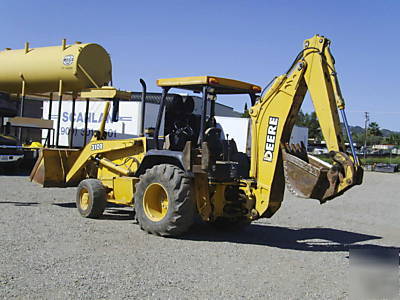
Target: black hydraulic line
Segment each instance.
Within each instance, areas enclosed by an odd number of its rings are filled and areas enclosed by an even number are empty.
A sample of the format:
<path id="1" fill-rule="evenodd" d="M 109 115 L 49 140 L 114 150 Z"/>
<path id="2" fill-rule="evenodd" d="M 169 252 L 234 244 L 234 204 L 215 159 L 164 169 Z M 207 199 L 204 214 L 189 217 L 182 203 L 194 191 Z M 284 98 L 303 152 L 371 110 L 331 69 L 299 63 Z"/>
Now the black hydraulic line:
<path id="1" fill-rule="evenodd" d="M 289 74 L 293 68 L 298 62 L 300 59 L 304 58 L 303 55 L 306 49 L 307 50 L 318 50 L 319 53 L 319 49 L 314 47 L 309 47 L 300 51 L 291 65 L 288 70 L 283 74 Z M 274 81 L 277 77 L 276 75 L 263 89 L 260 95 L 262 97 L 264 93 Z M 307 55 L 311 54 L 312 53 L 308 53 Z M 316 52 L 311 52 L 314 53 Z"/>
<path id="2" fill-rule="evenodd" d="M 159 110 L 157 118 L 156 125 L 153 137 L 155 137 L 154 138 L 156 149 L 159 149 L 159 139 L 158 139 L 161 122 L 163 115 L 165 103 L 165 100 L 169 91 L 170 87 L 164 87 L 162 93 L 162 95 L 160 103 Z"/>
<path id="3" fill-rule="evenodd" d="M 86 146 L 87 142 L 87 136 L 88 122 L 89 106 L 89 98 L 86 98 L 86 102 L 85 115 L 84 134 L 83 141 L 83 146 Z"/>
<path id="4" fill-rule="evenodd" d="M 344 109 L 339 109 L 341 113 L 342 118 L 342 122 L 343 121 L 347 136 L 348 136 L 350 147 L 352 154 L 353 157 L 356 164 L 359 164 L 358 159 L 356 152 L 354 148 L 351 132 L 349 127 L 346 115 Z"/>
<path id="5" fill-rule="evenodd" d="M 277 77 L 276 75 L 263 89 L 260 95 L 260 97 L 262 97 L 264 93 L 271 85 Z"/>
<path id="6" fill-rule="evenodd" d="M 144 135 L 145 115 L 146 97 L 147 90 L 146 89 L 146 84 L 144 80 L 140 78 L 140 82 L 142 86 L 141 105 L 141 121 L 139 134 L 142 138 Z"/>
<path id="7" fill-rule="evenodd" d="M 251 93 L 249 94 L 251 101 L 251 105 L 254 106 L 256 101 L 257 96 L 255 94 Z"/>

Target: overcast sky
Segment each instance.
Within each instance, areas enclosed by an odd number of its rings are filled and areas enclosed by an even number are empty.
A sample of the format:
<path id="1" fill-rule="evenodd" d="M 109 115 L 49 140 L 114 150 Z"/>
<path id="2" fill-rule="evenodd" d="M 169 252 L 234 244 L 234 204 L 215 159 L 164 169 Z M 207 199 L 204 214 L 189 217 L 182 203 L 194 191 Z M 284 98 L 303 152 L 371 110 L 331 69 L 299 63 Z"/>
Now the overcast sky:
<path id="1" fill-rule="evenodd" d="M 23 48 L 24 42 L 29 41 L 32 47 L 48 46 L 60 44 L 63 37 L 72 42 L 78 41 L 99 43 L 112 55 L 114 87 L 135 91 L 140 89 L 139 78 L 146 79 L 149 91 L 160 91 L 155 83 L 158 78 L 182 76 L 213 75 L 246 81 L 263 86 L 275 76 L 284 73 L 301 48 L 303 40 L 317 34 L 324 35 L 332 40 L 332 51 L 335 59 L 343 94 L 347 104 L 348 118 L 351 125 L 363 125 L 364 110 L 370 112 L 370 118 L 384 128 L 400 131 L 400 104 L 398 92 L 400 81 L 398 74 L 400 46 L 400 1 L 305 1 L 225 1 L 221 0 L 185 1 L 170 0 L 166 1 L 78 1 L 2 0 L 0 5 L 2 13 L 0 31 L 0 48 Z M 247 98 L 235 97 L 220 98 L 221 103 L 232 106 L 237 110 L 242 111 Z M 313 110 L 309 99 L 303 104 L 303 111 Z"/>

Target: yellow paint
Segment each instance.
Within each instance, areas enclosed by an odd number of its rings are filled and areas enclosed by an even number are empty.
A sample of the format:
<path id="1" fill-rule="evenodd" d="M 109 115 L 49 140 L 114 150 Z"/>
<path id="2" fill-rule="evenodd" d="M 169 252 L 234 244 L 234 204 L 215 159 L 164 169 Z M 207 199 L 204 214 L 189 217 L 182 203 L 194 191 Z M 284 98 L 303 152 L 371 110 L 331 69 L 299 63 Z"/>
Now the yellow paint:
<path id="1" fill-rule="evenodd" d="M 196 76 L 192 77 L 185 77 L 175 78 L 161 79 L 157 80 L 157 85 L 161 87 L 172 87 L 193 90 L 191 91 L 201 92 L 204 85 L 207 85 L 211 87 L 215 87 L 216 93 L 221 94 L 230 94 L 253 93 L 257 93 L 261 91 L 261 87 L 253 84 L 231 79 L 224 78 L 212 76 Z"/>
<path id="2" fill-rule="evenodd" d="M 281 146 L 289 141 L 291 132 L 306 92 L 310 92 L 325 140 L 329 149 L 340 153 L 345 151 L 338 113 L 338 108 L 344 108 L 344 103 L 337 78 L 332 56 L 329 51 L 330 41 L 323 37 L 316 36 L 305 41 L 305 48 L 302 56 L 287 73 L 276 78 L 271 86 L 249 111 L 251 119 L 252 138 L 250 178 L 236 182 L 209 182 L 206 173 L 195 173 L 194 188 L 198 212 L 204 221 L 211 221 L 224 216 L 224 207 L 227 203 L 225 196 L 226 186 L 240 184 L 240 189 L 247 198 L 245 205 L 248 211 L 247 218 L 254 219 L 261 217 L 270 216 L 280 208 L 284 191 L 283 163 Z M 101 134 L 96 136 L 70 160 L 63 158 L 59 158 L 61 168 L 56 169 L 51 176 L 64 179 L 66 184 L 77 182 L 85 175 L 85 168 L 97 163 L 97 177 L 108 190 L 108 201 L 126 205 L 133 205 L 135 183 L 140 179 L 132 177 L 140 165 L 147 150 L 145 137 L 121 140 L 105 140 Z M 261 90 L 258 86 L 235 80 L 211 76 L 199 76 L 157 80 L 157 84 L 162 87 L 171 87 L 191 90 L 197 92 L 201 91 L 205 86 L 213 88 L 215 94 L 234 94 L 253 93 Z M 153 182 L 147 187 L 142 201 L 146 216 L 154 222 L 160 222 L 168 213 L 168 195 L 164 187 L 159 183 Z M 346 155 L 337 154 L 337 159 L 346 163 L 343 177 L 335 188 L 336 194 L 353 185 L 358 166 L 352 157 L 350 163 Z M 84 92 L 83 95 L 96 97 L 102 95 L 110 98 L 117 97 L 118 91 L 110 87 L 106 87 Z M 104 131 L 105 121 L 110 107 L 107 101 L 104 113 L 104 118 L 100 126 L 100 132 Z"/>
<path id="3" fill-rule="evenodd" d="M 88 191 L 86 189 L 82 188 L 80 192 L 80 206 L 82 210 L 87 210 L 89 206 L 89 203 L 90 199 Z"/>
<path id="4" fill-rule="evenodd" d="M 113 198 L 108 201 L 115 203 L 123 205 L 133 205 L 134 195 L 135 189 L 135 185 L 138 181 L 138 178 L 130 177 L 116 177 L 113 181 Z"/>
<path id="5" fill-rule="evenodd" d="M 92 141 L 96 141 L 102 139 L 103 139 L 104 132 L 106 123 L 110 108 L 110 102 L 106 101 L 105 104 L 103 112 L 103 117 L 98 130 L 100 132 L 99 136 L 93 135 L 91 142 Z"/>
<path id="6" fill-rule="evenodd" d="M 209 197 L 209 186 L 208 181 L 207 174 L 199 173 L 195 175 L 194 182 L 194 190 L 196 199 L 197 209 L 197 210 L 201 217 L 204 221 L 210 221 L 210 220 L 212 216 L 212 208 L 211 203 Z"/>
<path id="7" fill-rule="evenodd" d="M 132 93 L 130 92 L 119 90 L 113 87 L 108 86 L 104 86 L 100 88 L 95 88 L 87 90 L 82 91 L 80 94 L 81 98 L 98 98 L 105 99 L 103 98 L 109 99 L 118 98 L 116 99 L 130 100 L 131 98 Z"/>
<path id="8" fill-rule="evenodd" d="M 84 89 L 107 85 L 111 79 L 111 61 L 109 56 L 105 49 L 98 44 L 77 44 L 61 46 L 34 48 L 25 49 L 0 51 L 0 63 L 1 67 L 0 78 L 0 90 L 11 93 L 20 93 L 24 82 L 25 86 L 24 93 L 36 93 L 55 92 L 60 90 L 59 82 L 62 82 L 62 92 L 75 91 L 80 91 Z"/>
<path id="9" fill-rule="evenodd" d="M 66 185 L 65 179 L 67 173 L 70 169 L 75 163 L 80 154 L 80 150 L 72 149 L 43 148 L 40 152 L 39 157 L 34 166 L 32 170 L 30 175 L 30 179 L 46 187 L 65 187 Z M 81 169 L 76 171 L 75 178 L 76 181 L 73 183 L 79 183 L 79 181 L 83 179 L 83 169 Z"/>
<path id="10" fill-rule="evenodd" d="M 100 154 L 112 161 L 112 162 L 125 168 L 129 168 L 131 172 L 135 172 L 143 158 L 146 150 L 146 138 L 140 136 L 140 138 L 117 140 L 96 140 L 89 143 L 81 150 L 80 154 L 69 171 L 66 177 L 66 182 L 73 180 L 78 173 L 86 164 L 90 160 Z M 92 150 L 93 145 L 97 145 L 101 144 L 102 146 L 96 150 Z M 119 176 L 121 174 L 111 171 L 110 176 Z"/>
<path id="11" fill-rule="evenodd" d="M 280 186 L 283 182 L 283 173 L 277 171 L 277 166 L 281 166 L 280 149 L 281 144 L 289 142 L 291 130 L 307 90 L 309 91 L 316 111 L 323 135 L 327 144 L 328 150 L 345 151 L 344 140 L 342 135 L 338 113 L 338 108 L 344 108 L 344 102 L 340 92 L 332 57 L 329 50 L 330 41 L 320 36 L 315 36 L 305 42 L 306 48 L 302 59 L 296 62 L 294 66 L 288 73 L 277 77 L 271 86 L 257 103 L 249 110 L 252 122 L 252 140 L 250 176 L 256 180 L 257 186 L 253 192 L 256 196 L 256 209 L 261 216 L 273 204 L 278 210 L 282 195 Z M 266 149 L 270 149 L 272 144 L 266 144 L 274 138 L 268 135 L 268 130 L 271 118 L 278 118 L 279 122 L 276 128 L 275 145 L 271 155 Z M 341 180 L 337 193 L 351 185 L 347 179 L 352 179 L 355 175 L 355 169 L 360 166 L 346 169 L 345 180 Z M 276 190 L 276 195 L 271 194 Z M 267 160 L 272 157 L 271 161 Z"/>
<path id="12" fill-rule="evenodd" d="M 146 189 L 143 196 L 143 205 L 144 211 L 147 217 L 154 222 L 158 222 L 162 220 L 166 215 L 168 211 L 168 193 L 162 185 L 158 183 L 151 183 Z"/>
<path id="13" fill-rule="evenodd" d="M 32 148 L 34 149 L 39 148 L 43 148 L 43 145 L 39 142 L 33 142 L 30 144 L 22 144 L 22 147 L 25 148 Z"/>
<path id="14" fill-rule="evenodd" d="M 215 192 L 214 192 L 212 197 L 211 198 L 211 202 L 213 206 L 213 217 L 215 218 L 223 216 L 224 212 L 223 211 L 224 206 L 226 202 L 225 199 L 225 190 L 227 185 L 221 184 L 213 184 L 214 189 L 215 187 Z"/>

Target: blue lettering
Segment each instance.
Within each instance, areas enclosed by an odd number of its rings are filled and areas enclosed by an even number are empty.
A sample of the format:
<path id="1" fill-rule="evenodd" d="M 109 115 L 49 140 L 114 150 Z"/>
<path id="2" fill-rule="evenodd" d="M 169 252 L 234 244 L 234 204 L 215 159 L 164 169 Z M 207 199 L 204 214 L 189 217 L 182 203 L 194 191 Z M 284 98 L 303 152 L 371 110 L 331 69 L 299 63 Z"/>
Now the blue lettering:
<path id="1" fill-rule="evenodd" d="M 63 116 L 62 120 L 63 122 L 67 122 L 69 118 L 68 116 L 68 112 L 63 112 Z"/>

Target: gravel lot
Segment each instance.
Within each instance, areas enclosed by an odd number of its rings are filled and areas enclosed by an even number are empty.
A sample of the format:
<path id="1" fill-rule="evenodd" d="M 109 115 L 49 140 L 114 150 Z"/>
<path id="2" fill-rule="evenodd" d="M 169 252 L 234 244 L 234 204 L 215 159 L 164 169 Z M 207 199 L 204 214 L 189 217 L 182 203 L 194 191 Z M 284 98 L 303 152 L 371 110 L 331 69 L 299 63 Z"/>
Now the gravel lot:
<path id="1" fill-rule="evenodd" d="M 349 297 L 349 248 L 374 248 L 400 247 L 400 174 L 366 173 L 363 186 L 353 188 L 341 197 L 321 206 L 317 201 L 296 198 L 286 192 L 284 205 L 273 218 L 256 222 L 240 233 L 225 233 L 216 231 L 205 225 L 196 225 L 190 234 L 181 239 L 168 239 L 146 234 L 132 220 L 127 209 L 109 208 L 101 220 L 82 219 L 75 207 L 75 189 L 42 188 L 31 182 L 24 176 L 0 176 L 1 189 L 0 202 L 0 298 L 59 299 L 173 298 L 227 298 L 340 299 Z"/>

